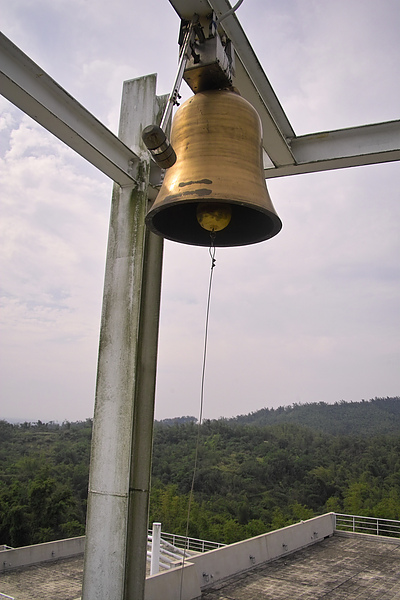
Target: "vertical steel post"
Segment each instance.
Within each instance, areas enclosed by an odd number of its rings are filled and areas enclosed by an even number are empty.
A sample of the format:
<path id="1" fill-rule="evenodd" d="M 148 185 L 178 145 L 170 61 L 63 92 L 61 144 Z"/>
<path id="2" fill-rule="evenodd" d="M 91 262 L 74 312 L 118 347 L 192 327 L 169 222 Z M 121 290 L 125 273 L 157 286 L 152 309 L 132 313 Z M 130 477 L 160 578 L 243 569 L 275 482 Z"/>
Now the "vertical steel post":
<path id="1" fill-rule="evenodd" d="M 146 231 L 144 220 L 147 209 L 150 159 L 141 142 L 141 130 L 148 125 L 161 119 L 163 100 L 156 97 L 156 75 L 124 82 L 121 111 L 119 137 L 142 159 L 134 176 L 138 183 L 136 187 L 122 187 L 114 185 L 111 212 L 105 277 L 92 442 L 82 600 L 142 600 L 144 593 L 147 541 L 147 529 L 158 325 L 163 241 Z"/>

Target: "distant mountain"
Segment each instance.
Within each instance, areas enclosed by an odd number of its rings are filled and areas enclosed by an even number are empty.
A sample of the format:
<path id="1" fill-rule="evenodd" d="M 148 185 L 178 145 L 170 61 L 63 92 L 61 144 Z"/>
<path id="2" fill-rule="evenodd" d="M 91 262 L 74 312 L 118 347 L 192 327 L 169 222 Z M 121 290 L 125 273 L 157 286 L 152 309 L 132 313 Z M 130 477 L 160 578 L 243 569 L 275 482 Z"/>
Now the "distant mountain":
<path id="1" fill-rule="evenodd" d="M 288 423 L 301 425 L 312 429 L 316 431 L 334 435 L 366 435 L 370 436 L 391 434 L 400 435 L 400 397 L 396 396 L 351 402 L 342 401 L 331 404 L 325 402 L 297 404 L 275 408 L 264 408 L 251 413 L 230 418 L 222 418 L 217 420 L 230 425 L 248 425 L 260 427 Z M 180 416 L 155 421 L 156 427 L 171 427 L 179 425 L 197 424 L 197 418 L 193 416 Z M 61 428 L 62 424 L 52 421 L 44 424 L 40 421 L 30 421 L 31 425 L 45 425 L 47 430 Z M 2 419 L 14 425 L 21 425 L 28 422 L 21 419 L 11 419 Z M 83 422 L 70 423 L 77 426 Z"/>
<path id="2" fill-rule="evenodd" d="M 183 417 L 166 418 L 162 420 L 158 421 L 156 419 L 155 423 L 161 425 L 167 426 L 180 425 L 190 423 L 196 423 L 197 421 L 196 417 L 192 416 L 181 416 Z"/>
<path id="3" fill-rule="evenodd" d="M 343 401 L 330 404 L 324 402 L 300 404 L 276 408 L 264 408 L 260 410 L 246 415 L 241 415 L 226 421 L 231 424 L 262 426 L 286 423 L 300 424 L 314 430 L 335 435 L 373 435 L 400 434 L 400 397 L 387 397 L 385 398 L 375 398 L 368 401 L 363 400 L 359 402 L 347 402 Z"/>

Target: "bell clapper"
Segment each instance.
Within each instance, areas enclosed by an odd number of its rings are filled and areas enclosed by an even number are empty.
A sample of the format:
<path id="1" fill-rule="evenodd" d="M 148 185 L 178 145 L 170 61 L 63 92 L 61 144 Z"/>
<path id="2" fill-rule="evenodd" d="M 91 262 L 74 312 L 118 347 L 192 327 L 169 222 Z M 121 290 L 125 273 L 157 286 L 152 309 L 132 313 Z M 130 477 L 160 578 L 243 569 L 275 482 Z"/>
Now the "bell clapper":
<path id="1" fill-rule="evenodd" d="M 196 210 L 196 214 L 197 220 L 201 227 L 206 230 L 212 232 L 220 231 L 226 228 L 230 224 L 232 213 L 230 204 L 224 203 L 217 203 L 199 203 Z"/>

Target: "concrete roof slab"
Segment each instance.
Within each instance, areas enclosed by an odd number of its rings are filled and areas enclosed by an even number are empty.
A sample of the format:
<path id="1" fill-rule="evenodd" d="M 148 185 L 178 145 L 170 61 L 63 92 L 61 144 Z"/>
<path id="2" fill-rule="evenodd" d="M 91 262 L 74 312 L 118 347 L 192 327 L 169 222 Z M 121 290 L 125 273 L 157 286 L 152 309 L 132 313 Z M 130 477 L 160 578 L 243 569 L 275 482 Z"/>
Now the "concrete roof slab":
<path id="1" fill-rule="evenodd" d="M 261 565 L 248 572 L 206 590 L 202 595 L 202 600 L 288 600 L 320 600 L 342 600 L 346 599 L 369 600 L 387 598 L 400 600 L 400 576 L 398 570 L 400 554 L 400 542 L 394 544 L 390 541 L 383 541 L 362 536 L 347 537 L 336 535 L 319 543 L 272 562 Z"/>

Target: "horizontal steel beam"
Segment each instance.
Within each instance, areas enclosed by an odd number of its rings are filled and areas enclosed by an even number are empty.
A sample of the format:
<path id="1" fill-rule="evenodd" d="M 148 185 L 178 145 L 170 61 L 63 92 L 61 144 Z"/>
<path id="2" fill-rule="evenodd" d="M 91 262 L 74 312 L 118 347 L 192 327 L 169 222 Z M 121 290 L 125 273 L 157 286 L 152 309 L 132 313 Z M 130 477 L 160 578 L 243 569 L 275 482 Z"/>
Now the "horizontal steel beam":
<path id="1" fill-rule="evenodd" d="M 270 160 L 265 160 L 265 177 L 269 178 L 393 161 L 400 160 L 399 121 L 390 122 L 302 136 L 296 136 L 257 58 L 235 14 L 221 21 L 221 26 L 231 40 L 236 52 L 236 73 L 234 83 L 241 93 L 256 109 L 262 121 L 264 138 L 263 143 L 265 152 Z M 168 0 L 181 18 L 189 19 L 196 13 L 204 16 L 213 8 L 218 18 L 232 8 L 228 0 Z"/>
<path id="2" fill-rule="evenodd" d="M 295 137 L 291 142 L 291 149 L 296 163 L 272 168 L 265 169 L 265 178 L 271 178 L 306 173 L 388 162 L 400 160 L 400 120 L 392 121 L 338 130 L 318 133 Z"/>
<path id="3" fill-rule="evenodd" d="M 136 154 L 80 104 L 5 36 L 0 33 L 0 92 L 10 101 L 60 139 L 113 180 L 122 186 L 134 184 L 139 159 Z"/>
<path id="4" fill-rule="evenodd" d="M 400 120 L 301 136 L 296 136 L 235 15 L 232 15 L 221 23 L 235 46 L 236 58 L 236 84 L 244 97 L 250 101 L 259 113 L 263 124 L 264 136 L 264 150 L 270 161 L 265 156 L 265 178 L 269 178 L 400 160 Z M 139 162 L 138 155 L 102 124 L 0 32 L 0 91 L 3 95 L 108 176 L 122 186 L 135 184 L 135 176 Z M 196 12 L 203 14 L 210 10 L 211 3 L 218 16 L 230 8 L 228 0 L 169 0 L 182 18 L 189 18 Z M 159 170 L 153 166 L 154 182 L 159 181 Z M 151 188 L 150 195 L 153 200 L 158 190 Z"/>

